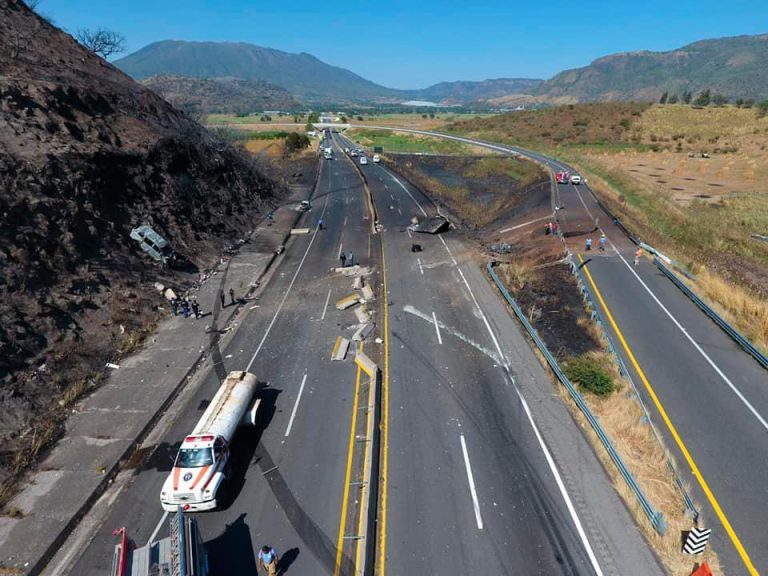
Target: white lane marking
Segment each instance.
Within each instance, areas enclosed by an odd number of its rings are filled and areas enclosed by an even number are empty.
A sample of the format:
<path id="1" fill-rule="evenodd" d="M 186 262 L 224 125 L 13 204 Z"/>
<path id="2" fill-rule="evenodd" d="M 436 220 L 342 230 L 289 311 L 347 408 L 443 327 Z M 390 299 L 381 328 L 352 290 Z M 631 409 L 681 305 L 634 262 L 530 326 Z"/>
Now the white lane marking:
<path id="1" fill-rule="evenodd" d="M 153 543 L 161 527 L 167 518 L 169 513 L 165 511 L 161 518 L 151 535 L 146 545 Z"/>
<path id="2" fill-rule="evenodd" d="M 473 505 L 477 526 L 479 530 L 483 530 L 483 523 L 473 475 L 470 463 L 465 439 L 463 433 L 460 437 L 461 444 L 466 470 L 470 491 L 473 503 Z"/>
<path id="3" fill-rule="evenodd" d="M 411 193 L 393 173 L 389 173 L 391 177 L 408 195 L 417 206 L 425 217 L 428 215 L 421 205 L 415 198 Z"/>
<path id="4" fill-rule="evenodd" d="M 328 306 L 331 294 L 331 289 L 329 288 L 328 294 L 325 302 L 321 318 L 321 321 L 324 320 Z"/>
<path id="5" fill-rule="evenodd" d="M 474 303 L 488 331 L 501 358 L 505 372 L 512 384 L 523 407 L 553 476 L 581 540 L 583 546 L 589 558 L 596 576 L 603 576 L 603 573 L 587 536 L 552 456 L 541 435 L 536 425 L 529 407 L 518 387 L 496 337 L 466 278 L 461 270 L 442 236 L 439 237 L 450 256 L 471 296 Z"/>
<path id="6" fill-rule="evenodd" d="M 395 199 L 393 194 L 390 194 L 390 198 L 394 201 Z"/>
<path id="7" fill-rule="evenodd" d="M 530 409 L 520 390 L 514 385 L 515 390 L 543 453 L 560 491 L 565 501 L 567 508 L 576 528 L 583 545 L 589 557 L 592 566 L 597 576 L 603 576 L 602 570 L 593 551 L 582 525 L 579 517 L 574 507 L 554 461 L 548 448 L 535 423 Z"/>
<path id="8" fill-rule="evenodd" d="M 461 340 L 479 351 L 493 360 L 497 364 L 502 366 L 503 362 L 496 353 L 486 348 L 444 323 L 438 321 L 441 330 L 446 332 Z M 403 308 L 404 312 L 411 314 L 429 323 L 433 323 L 433 320 L 430 315 L 421 311 L 410 305 L 405 305 Z"/>
<path id="9" fill-rule="evenodd" d="M 397 210 L 399 215 L 402 215 L 402 212 L 400 208 L 399 209 L 399 206 Z"/>
<path id="10" fill-rule="evenodd" d="M 343 246 L 343 242 L 340 242 L 339 248 L 337 256 L 337 259 L 340 259 L 341 257 L 342 250 Z"/>
<path id="11" fill-rule="evenodd" d="M 387 184 L 385 182 L 384 186 L 385 190 L 388 190 L 389 189 Z"/>
<path id="12" fill-rule="evenodd" d="M 729 387 L 765 429 L 768 430 L 768 423 L 746 398 L 742 393 L 723 372 L 719 367 L 692 337 L 680 323 L 662 303 L 654 293 L 640 277 L 632 267 L 611 242 L 612 247 L 621 260 L 657 304 L 689 341 L 706 361 Z"/>
<path id="13" fill-rule="evenodd" d="M 407 228 L 407 232 L 409 236 L 409 238 L 413 238 L 412 232 L 411 232 L 410 228 Z"/>
<path id="14" fill-rule="evenodd" d="M 244 371 L 249 371 L 255 361 L 272 329 L 294 285 L 296 280 L 318 234 L 318 226 L 316 226 L 312 236 L 303 256 L 279 305 L 262 338 L 257 348 Z M 319 218 L 322 219 L 326 210 L 329 196 L 326 196 L 325 202 Z"/>
<path id="15" fill-rule="evenodd" d="M 420 258 L 417 258 L 417 260 L 419 268 L 421 275 L 425 274 L 424 273 L 424 272 Z"/>
<path id="16" fill-rule="evenodd" d="M 540 221 L 552 218 L 552 214 L 547 214 L 549 215 L 539 218 L 535 219 L 522 223 L 518 225 L 503 229 L 497 233 L 504 233 L 508 232 L 530 225 Z"/>
<path id="17" fill-rule="evenodd" d="M 292 411 L 284 436 L 287 437 L 289 436 L 297 411 L 307 378 L 307 374 L 304 374 L 300 388 Z"/>
<path id="18" fill-rule="evenodd" d="M 439 344 L 443 345 L 442 344 L 442 341 L 439 324 L 436 318 L 435 312 L 433 310 L 432 315 L 433 321 L 435 328 Z"/>
<path id="19" fill-rule="evenodd" d="M 343 226 L 346 226 L 347 224 L 347 216 L 345 216 L 343 224 Z"/>

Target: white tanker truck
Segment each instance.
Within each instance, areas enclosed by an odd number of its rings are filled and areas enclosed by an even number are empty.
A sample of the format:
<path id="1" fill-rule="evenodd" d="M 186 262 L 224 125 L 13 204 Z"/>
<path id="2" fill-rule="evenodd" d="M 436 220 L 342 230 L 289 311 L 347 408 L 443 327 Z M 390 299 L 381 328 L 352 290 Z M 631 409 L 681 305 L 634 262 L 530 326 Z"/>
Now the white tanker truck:
<path id="1" fill-rule="evenodd" d="M 160 497 L 162 508 L 172 513 L 180 508 L 185 511 L 201 511 L 215 509 L 221 502 L 222 485 L 226 479 L 227 464 L 230 456 L 230 444 L 239 425 L 243 423 L 255 425 L 260 399 L 254 399 L 258 384 L 255 375 L 244 371 L 230 373 L 220 387 L 191 434 L 184 439 L 175 460 L 173 469 L 164 483 Z"/>

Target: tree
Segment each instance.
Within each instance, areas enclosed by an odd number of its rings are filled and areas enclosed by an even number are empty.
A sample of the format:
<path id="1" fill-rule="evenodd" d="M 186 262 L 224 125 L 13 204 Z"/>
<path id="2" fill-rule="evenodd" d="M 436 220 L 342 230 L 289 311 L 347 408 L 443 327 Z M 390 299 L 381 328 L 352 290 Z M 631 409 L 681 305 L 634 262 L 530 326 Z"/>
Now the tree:
<path id="1" fill-rule="evenodd" d="M 710 89 L 702 90 L 693 102 L 694 106 L 708 106 L 711 101 L 711 93 Z"/>
<path id="2" fill-rule="evenodd" d="M 357 116 L 357 120 L 361 122 L 364 121 L 364 120 L 362 116 Z"/>
<path id="3" fill-rule="evenodd" d="M 692 93 L 688 91 L 684 91 L 681 100 L 682 98 L 683 103 L 688 104 L 690 104 L 692 97 Z"/>
<path id="4" fill-rule="evenodd" d="M 285 143 L 285 149 L 288 154 L 293 153 L 302 149 L 310 146 L 310 140 L 305 134 L 301 134 L 296 132 L 290 132 L 286 138 Z"/>
<path id="5" fill-rule="evenodd" d="M 677 104 L 679 99 L 678 96 L 679 95 L 674 94 L 670 96 L 669 96 L 667 100 L 667 103 L 670 104 Z"/>
<path id="6" fill-rule="evenodd" d="M 757 105 L 757 116 L 758 118 L 762 118 L 768 115 L 768 100 L 760 101 Z"/>
<path id="7" fill-rule="evenodd" d="M 666 104 L 668 100 L 668 93 L 666 90 L 661 96 L 659 102 L 661 104 Z"/>
<path id="8" fill-rule="evenodd" d="M 340 119 L 341 123 L 345 124 L 348 123 L 348 118 L 345 116 L 341 116 Z"/>
<path id="9" fill-rule="evenodd" d="M 722 106 L 728 103 L 729 101 L 729 97 L 725 95 L 717 93 L 712 96 L 712 103 L 716 106 Z"/>
<path id="10" fill-rule="evenodd" d="M 96 30 L 82 29 L 78 30 L 75 37 L 81 44 L 96 54 L 105 59 L 112 55 L 125 51 L 126 38 L 121 34 L 101 28 L 94 29 Z"/>
<path id="11" fill-rule="evenodd" d="M 430 113 L 429 115 L 430 119 L 434 119 L 435 118 L 435 114 L 434 113 Z"/>
<path id="12" fill-rule="evenodd" d="M 737 108 L 741 108 L 742 107 L 744 103 L 744 99 L 742 98 L 737 98 L 735 101 L 735 105 Z"/>

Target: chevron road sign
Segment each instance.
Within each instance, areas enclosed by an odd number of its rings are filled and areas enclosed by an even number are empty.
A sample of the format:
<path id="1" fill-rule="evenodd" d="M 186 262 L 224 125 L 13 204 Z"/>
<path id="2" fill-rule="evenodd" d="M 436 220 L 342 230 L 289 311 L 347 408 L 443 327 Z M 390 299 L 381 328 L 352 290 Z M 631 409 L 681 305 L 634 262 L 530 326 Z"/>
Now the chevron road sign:
<path id="1" fill-rule="evenodd" d="M 709 540 L 712 530 L 705 528 L 693 528 L 689 533 L 684 544 L 683 549 L 684 553 L 695 555 L 703 552 Z"/>

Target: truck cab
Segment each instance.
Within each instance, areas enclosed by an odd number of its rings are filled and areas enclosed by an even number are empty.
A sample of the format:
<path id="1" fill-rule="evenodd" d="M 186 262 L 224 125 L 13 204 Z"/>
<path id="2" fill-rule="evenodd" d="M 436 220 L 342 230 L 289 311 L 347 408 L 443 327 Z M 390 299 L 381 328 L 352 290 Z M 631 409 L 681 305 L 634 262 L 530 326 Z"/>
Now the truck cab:
<path id="1" fill-rule="evenodd" d="M 225 471 L 229 458 L 229 448 L 225 438 L 209 435 L 187 436 L 183 442 L 176 457 L 172 472 L 165 481 L 161 494 L 161 504 L 164 510 L 174 511 L 181 506 L 184 511 L 199 511 L 215 509 L 219 503 L 216 498 L 219 488 L 226 477 Z"/>

